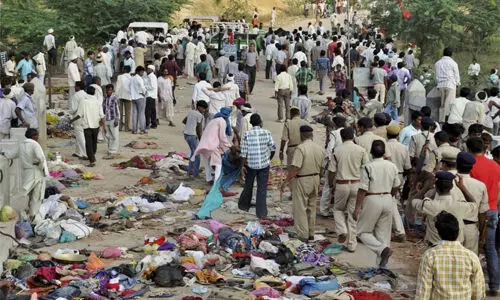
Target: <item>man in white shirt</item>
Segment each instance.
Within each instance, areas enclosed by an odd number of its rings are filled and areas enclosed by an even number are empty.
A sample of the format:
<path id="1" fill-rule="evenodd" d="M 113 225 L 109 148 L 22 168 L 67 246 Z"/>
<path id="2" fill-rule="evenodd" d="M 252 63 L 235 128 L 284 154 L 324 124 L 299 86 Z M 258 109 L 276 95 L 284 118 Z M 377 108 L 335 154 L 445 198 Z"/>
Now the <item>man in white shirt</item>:
<path id="1" fill-rule="evenodd" d="M 299 69 L 298 60 L 297 58 L 293 58 L 292 60 L 292 64 L 288 67 L 287 72 L 292 78 L 295 78 L 295 76 L 297 72 Z M 297 97 L 298 93 L 297 85 L 297 81 L 296 80 L 292 80 L 293 83 L 292 98 Z"/>
<path id="2" fill-rule="evenodd" d="M 117 76 L 116 91 L 116 95 L 120 102 L 120 124 L 119 131 L 130 131 L 131 125 L 131 111 L 132 103 L 131 105 L 130 84 L 131 79 L 130 70 L 130 66 L 123 66 L 123 73 Z"/>
<path id="3" fill-rule="evenodd" d="M 210 100 L 209 96 L 202 92 L 203 88 L 211 88 L 212 86 L 211 84 L 206 81 L 206 74 L 204 73 L 200 73 L 199 75 L 199 79 L 198 83 L 194 85 L 193 93 L 192 98 L 192 108 L 196 107 L 196 102 L 200 100 L 204 100 L 209 104 Z"/>
<path id="4" fill-rule="evenodd" d="M 229 107 L 232 105 L 232 101 L 229 100 L 226 94 L 229 89 L 227 88 L 221 88 L 221 83 L 217 81 L 213 83 L 213 88 L 203 87 L 202 92 L 209 97 L 210 101 L 209 102 L 209 112 L 211 119 L 217 113 L 219 112 L 221 108 L 225 107 Z"/>
<path id="5" fill-rule="evenodd" d="M 87 88 L 87 94 L 81 101 L 78 106 L 75 116 L 71 121 L 81 120 L 81 125 L 84 132 L 86 153 L 89 161 L 88 167 L 94 167 L 96 162 L 97 140 L 99 129 L 100 126 L 104 126 L 104 116 L 102 102 L 100 105 L 95 95 L 95 89 L 92 85 Z"/>
<path id="6" fill-rule="evenodd" d="M 15 59 L 15 55 L 14 53 L 10 53 L 9 55 L 9 59 L 6 63 L 4 69 L 5 75 L 10 78 L 10 82 L 11 84 L 15 84 L 16 70 L 15 72 L 16 63 Z"/>
<path id="7" fill-rule="evenodd" d="M 295 59 L 295 57 L 298 61 L 298 65 L 300 65 L 302 61 L 308 62 L 306 54 L 303 52 L 303 48 L 300 46 L 295 50 L 297 50 L 293 56 L 292 59 Z"/>
<path id="8" fill-rule="evenodd" d="M 16 105 L 14 101 L 6 95 L 13 93 L 10 88 L 3 88 L 2 92 L 4 96 L 0 98 L 0 139 L 8 139 L 10 134 L 11 124 L 11 120 L 18 118 L 15 113 Z"/>
<path id="9" fill-rule="evenodd" d="M 76 42 L 75 41 L 75 37 L 73 36 L 71 36 L 64 46 L 64 56 L 65 66 L 65 70 L 67 70 L 68 66 L 71 61 L 71 59 L 76 53 L 75 54 L 76 49 L 78 46 Z"/>
<path id="10" fill-rule="evenodd" d="M 86 156 L 84 130 L 82 125 L 82 121 L 78 119 L 73 122 L 73 136 L 75 137 L 76 141 L 75 153 L 71 156 L 83 159 L 88 159 Z M 77 117 L 77 111 L 80 104 L 87 95 L 85 91 L 85 87 L 84 82 L 78 80 L 75 84 L 75 93 L 72 98 L 71 107 L 68 108 L 70 113 L 73 117 Z"/>
<path id="11" fill-rule="evenodd" d="M 127 51 L 124 52 L 124 56 L 125 58 L 123 62 L 123 66 L 129 66 L 130 68 L 130 72 L 128 73 L 134 74 L 136 71 L 136 63 L 131 54 L 131 52 L 127 50 Z"/>
<path id="12" fill-rule="evenodd" d="M 234 75 L 229 73 L 226 77 L 226 79 L 227 83 L 223 85 L 223 88 L 227 88 L 228 89 L 225 93 L 227 98 L 227 101 L 229 101 L 229 103 L 233 103 L 236 99 L 240 98 L 239 86 L 234 82 Z"/>
<path id="13" fill-rule="evenodd" d="M 200 56 L 203 54 L 207 54 L 207 52 L 204 44 L 202 40 L 203 40 L 201 36 L 198 36 L 198 42 L 196 46 L 195 53 L 195 58 L 194 63 L 197 64 L 201 62 L 201 60 Z"/>
<path id="14" fill-rule="evenodd" d="M 450 105 L 450 114 L 448 118 L 447 123 L 452 124 L 457 124 L 455 123 L 462 124 L 463 122 L 463 115 L 466 106 L 469 101 L 466 97 L 470 95 L 471 90 L 467 87 L 463 87 L 460 91 L 460 97 L 456 98 Z"/>
<path id="15" fill-rule="evenodd" d="M 278 122 L 284 122 L 285 120 L 283 117 L 283 110 L 285 110 L 286 118 L 290 120 L 290 100 L 293 88 L 293 79 L 286 71 L 285 66 L 280 66 L 279 70 L 277 70 L 278 74 L 275 81 L 275 94 L 278 104 L 278 109 L 277 113 L 278 117 Z"/>
<path id="16" fill-rule="evenodd" d="M 146 95 L 146 89 L 143 78 L 145 68 L 141 66 L 137 66 L 135 75 L 131 77 L 130 86 L 130 91 L 132 102 L 132 134 L 136 134 L 140 132 L 142 134 L 147 133 L 145 121 Z"/>
<path id="17" fill-rule="evenodd" d="M 137 31 L 134 36 L 135 39 L 137 43 L 144 44 L 142 45 L 147 45 L 148 39 L 148 33 L 146 31 L 140 30 L 142 31 Z"/>
<path id="18" fill-rule="evenodd" d="M 57 63 L 57 51 L 55 42 L 54 31 L 52 28 L 50 28 L 47 35 L 45 36 L 43 44 L 48 53 L 48 63 L 55 66 Z"/>
<path id="19" fill-rule="evenodd" d="M 221 83 L 225 82 L 226 76 L 228 73 L 228 66 L 230 62 L 228 57 L 226 56 L 225 55 L 225 51 L 221 49 L 219 58 L 217 59 L 215 63 L 215 67 L 217 71 L 218 78 Z"/>
<path id="20" fill-rule="evenodd" d="M 147 94 L 146 95 L 146 106 L 145 113 L 146 127 L 147 129 L 152 128 L 156 128 L 157 126 L 156 119 L 157 121 L 156 110 L 156 104 L 158 96 L 158 83 L 157 78 L 154 72 L 156 67 L 153 65 L 148 65 L 146 70 L 147 76 L 143 77 L 146 83 Z"/>
<path id="21" fill-rule="evenodd" d="M 451 58 L 452 54 L 452 49 L 448 47 L 443 50 L 443 56 L 440 60 L 436 62 L 435 67 L 435 76 L 437 84 L 437 87 L 441 94 L 441 105 L 439 111 L 439 122 L 445 122 L 446 118 L 450 112 L 450 106 L 451 102 L 455 99 L 456 95 L 456 89 L 460 84 L 460 76 L 458 66 L 456 62 Z"/>
<path id="22" fill-rule="evenodd" d="M 80 75 L 77 63 L 77 58 L 76 54 L 71 54 L 73 55 L 69 58 L 70 60 L 67 70 L 68 78 L 69 93 L 68 102 L 68 109 L 72 109 L 72 100 L 75 94 L 75 84 L 76 82 L 81 80 L 81 75 Z"/>
<path id="23" fill-rule="evenodd" d="M 32 97 L 34 93 L 34 84 L 28 82 L 23 85 L 24 95 L 18 101 L 17 106 L 15 111 L 19 121 L 19 125 L 23 127 L 32 128 L 38 129 L 38 110 L 36 105 Z"/>
<path id="24" fill-rule="evenodd" d="M 196 45 L 191 41 L 189 41 L 186 46 L 185 53 L 185 60 L 186 58 L 185 65 L 185 72 L 187 73 L 188 79 L 192 79 L 194 76 L 194 68 L 196 49 Z"/>
<path id="25" fill-rule="evenodd" d="M 266 46 L 265 54 L 266 58 L 266 69 L 265 76 L 266 74 L 266 79 L 270 79 L 271 77 L 271 70 L 273 62 L 274 53 L 276 52 L 277 53 L 278 51 L 275 45 L 275 41 L 276 40 L 272 39 L 269 45 Z"/>

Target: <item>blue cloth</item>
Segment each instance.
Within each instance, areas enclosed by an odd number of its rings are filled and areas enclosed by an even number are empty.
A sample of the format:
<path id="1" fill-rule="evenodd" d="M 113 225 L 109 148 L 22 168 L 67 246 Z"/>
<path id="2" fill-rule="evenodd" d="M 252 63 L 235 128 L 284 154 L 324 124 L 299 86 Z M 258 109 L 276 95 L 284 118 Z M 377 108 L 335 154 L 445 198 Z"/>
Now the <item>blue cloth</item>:
<path id="1" fill-rule="evenodd" d="M 193 162 L 191 159 L 199 143 L 198 137 L 194 135 L 186 135 L 185 133 L 184 137 L 190 149 L 190 154 L 188 168 L 188 173 L 189 173 L 195 177 L 198 177 L 199 173 L 200 160 L 200 156 L 198 154 Z"/>
<path id="2" fill-rule="evenodd" d="M 491 210 L 487 212 L 487 222 L 486 237 L 485 252 L 487 268 L 489 279 L 488 285 L 491 290 L 497 290 L 500 286 L 500 268 L 498 259 L 498 255 L 496 249 L 496 238 L 498 222 L 499 218 L 498 211 Z"/>
<path id="3" fill-rule="evenodd" d="M 222 117 L 226 122 L 226 135 L 228 136 L 232 136 L 232 130 L 231 125 L 229 119 L 232 109 L 228 107 L 224 107 L 220 109 L 220 112 L 216 113 L 213 118 L 217 118 Z"/>
<path id="4" fill-rule="evenodd" d="M 399 109 L 392 106 L 393 105 L 389 105 L 384 109 L 384 113 L 385 112 L 391 115 L 392 120 L 399 122 L 398 110 Z"/>
<path id="5" fill-rule="evenodd" d="M 340 286 L 336 278 L 330 278 L 326 277 L 321 279 L 308 278 L 302 279 L 299 283 L 301 290 L 300 294 L 307 295 L 312 295 L 317 294 L 331 290 L 336 290 L 340 288 Z"/>
<path id="6" fill-rule="evenodd" d="M 358 110 L 360 109 L 359 97 L 356 91 L 353 91 L 353 104 L 355 109 Z"/>
<path id="7" fill-rule="evenodd" d="M 225 191 L 229 191 L 229 187 L 239 178 L 241 171 L 241 170 L 238 166 L 237 168 L 233 167 L 229 161 L 229 155 L 230 151 L 229 150 L 224 153 L 224 154 L 222 158 L 222 171 L 221 188 Z"/>
<path id="8" fill-rule="evenodd" d="M 76 297 L 81 295 L 81 292 L 79 288 L 70 286 L 67 286 L 56 290 L 48 295 L 43 297 L 40 297 L 40 299 L 45 300 L 57 300 L 55 299 L 62 298 L 71 299 L 72 297 Z"/>
<path id="9" fill-rule="evenodd" d="M 218 208 L 222 204 L 223 200 L 222 193 L 221 195 L 220 188 L 222 177 L 220 175 L 218 179 L 215 183 L 205 198 L 205 199 L 202 205 L 196 215 L 199 219 L 205 219 L 206 217 L 210 217 L 212 211 Z"/>

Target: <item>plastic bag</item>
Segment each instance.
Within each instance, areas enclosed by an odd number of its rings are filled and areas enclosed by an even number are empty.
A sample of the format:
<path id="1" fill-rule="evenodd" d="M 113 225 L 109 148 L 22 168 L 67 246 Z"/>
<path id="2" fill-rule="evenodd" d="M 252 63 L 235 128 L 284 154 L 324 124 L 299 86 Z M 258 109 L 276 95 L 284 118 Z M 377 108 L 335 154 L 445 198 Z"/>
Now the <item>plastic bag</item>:
<path id="1" fill-rule="evenodd" d="M 119 248 L 113 247 L 106 247 L 102 252 L 102 257 L 106 259 L 111 258 L 117 258 L 121 257 L 122 253 L 122 252 Z"/>
<path id="2" fill-rule="evenodd" d="M 169 287 L 182 286 L 184 285 L 182 273 L 180 265 L 164 265 L 157 268 L 153 273 L 153 280 L 155 284 L 161 287 Z"/>
<path id="3" fill-rule="evenodd" d="M 61 226 L 60 226 L 54 222 L 55 221 L 49 219 L 45 219 L 40 222 L 35 226 L 34 231 L 37 236 L 40 236 L 45 237 L 48 239 L 52 239 L 59 240 L 59 238 L 62 232 Z"/>
<path id="4" fill-rule="evenodd" d="M 277 247 L 272 245 L 271 243 L 264 241 L 262 241 L 259 245 L 259 249 L 265 252 L 267 252 L 275 254 L 279 251 Z"/>
<path id="5" fill-rule="evenodd" d="M 263 273 L 260 271 L 264 270 L 268 271 L 271 275 L 278 276 L 280 273 L 279 265 L 273 260 L 266 260 L 262 258 L 255 256 L 251 256 L 251 262 L 250 267 L 252 271 L 258 274 L 259 273 Z"/>
<path id="6" fill-rule="evenodd" d="M 185 251 L 185 254 L 189 257 L 190 257 L 194 258 L 196 265 L 200 268 L 204 267 L 203 266 L 203 262 L 202 260 L 204 256 L 204 253 L 201 251 Z"/>
<path id="7" fill-rule="evenodd" d="M 65 231 L 63 231 L 59 239 L 59 242 L 62 243 L 72 242 L 76 240 L 77 239 L 76 236 L 69 232 Z"/>
<path id="8" fill-rule="evenodd" d="M 208 238 L 208 237 L 213 236 L 213 232 L 206 228 L 199 225 L 193 225 L 193 226 L 186 230 L 187 231 L 192 231 L 197 232 L 195 233 L 201 236 L 204 236 Z"/>
<path id="9" fill-rule="evenodd" d="M 309 296 L 316 296 L 330 290 L 336 290 L 340 288 L 340 286 L 336 278 L 324 277 L 325 278 L 311 279 L 307 278 L 300 281 L 299 284 L 301 287 L 301 294 Z"/>
<path id="10" fill-rule="evenodd" d="M 106 264 L 96 256 L 94 252 L 92 252 L 88 259 L 87 264 L 87 269 L 92 272 L 106 268 Z"/>
<path id="11" fill-rule="evenodd" d="M 16 238 L 20 239 L 24 238 L 28 238 L 32 236 L 33 236 L 33 230 L 29 221 L 24 221 L 16 223 L 15 228 L 15 232 Z"/>
<path id="12" fill-rule="evenodd" d="M 195 194 L 193 190 L 193 189 L 186 187 L 183 186 L 183 183 L 180 184 L 180 185 L 175 191 L 172 195 L 172 198 L 176 201 L 185 201 L 189 200 L 190 196 L 194 195 Z"/>
<path id="13" fill-rule="evenodd" d="M 248 222 L 247 226 L 246 227 L 246 231 L 247 231 L 252 235 L 259 236 L 262 234 L 263 230 L 263 229 L 260 223 L 258 222 Z"/>
<path id="14" fill-rule="evenodd" d="M 89 227 L 86 225 L 77 221 L 69 219 L 70 220 L 64 220 L 60 222 L 60 226 L 65 230 L 72 233 L 73 234 L 79 239 L 89 236 L 93 230 L 93 228 Z"/>

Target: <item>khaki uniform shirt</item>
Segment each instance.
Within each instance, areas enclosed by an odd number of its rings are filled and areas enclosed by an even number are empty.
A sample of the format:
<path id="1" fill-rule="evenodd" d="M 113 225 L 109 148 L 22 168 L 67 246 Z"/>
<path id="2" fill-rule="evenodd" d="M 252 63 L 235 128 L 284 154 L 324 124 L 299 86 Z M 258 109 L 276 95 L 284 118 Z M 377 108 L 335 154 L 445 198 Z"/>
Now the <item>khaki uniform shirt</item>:
<path id="1" fill-rule="evenodd" d="M 298 116 L 297 116 L 292 119 L 286 121 L 284 124 L 281 141 L 282 140 L 283 141 L 289 142 L 288 143 L 287 147 L 294 147 L 298 146 L 301 142 L 300 131 L 300 127 L 304 125 L 308 125 L 309 123 L 307 121 L 303 120 Z"/>
<path id="2" fill-rule="evenodd" d="M 411 169 L 411 162 L 409 152 L 407 147 L 403 145 L 396 139 L 391 139 L 387 142 L 387 146 L 391 153 L 391 160 L 396 166 L 398 170 L 398 173 L 402 174 L 404 170 L 408 170 Z"/>
<path id="3" fill-rule="evenodd" d="M 361 167 L 369 162 L 369 158 L 368 154 L 364 148 L 356 144 L 352 141 L 346 141 L 336 148 L 330 160 L 329 167 L 329 172 L 336 172 L 336 180 L 359 180 L 361 176 Z"/>
<path id="4" fill-rule="evenodd" d="M 381 127 L 376 127 L 373 129 L 373 133 L 378 136 L 382 137 L 386 142 L 387 140 L 387 131 L 386 126 L 379 126 Z"/>
<path id="5" fill-rule="evenodd" d="M 308 139 L 300 144 L 295 151 L 295 153 L 292 161 L 292 165 L 300 169 L 297 175 L 307 175 L 311 174 L 320 173 L 323 166 L 324 156 L 324 150 L 310 139 Z"/>
<path id="6" fill-rule="evenodd" d="M 422 200 L 420 199 L 412 199 L 412 205 L 417 211 L 427 215 L 426 220 L 426 231 L 425 240 L 433 244 L 438 244 L 441 240 L 435 227 L 435 218 L 440 212 L 444 210 L 454 215 L 458 221 L 460 229 L 458 241 L 463 242 L 463 228 L 464 226 L 463 221 L 464 217 L 477 212 L 477 204 L 473 203 L 460 201 L 458 202 L 449 195 L 436 195 L 434 199 L 426 198 Z"/>
<path id="7" fill-rule="evenodd" d="M 410 157 L 415 158 L 421 157 L 420 156 L 421 152 L 426 142 L 427 141 L 428 141 L 428 145 L 429 151 L 434 151 L 437 147 L 436 142 L 435 144 L 434 134 L 429 132 L 430 131 L 424 131 L 420 133 L 412 136 L 411 139 L 410 143 L 409 148 Z M 428 160 L 428 157 L 426 157 L 426 160 Z"/>
<path id="8" fill-rule="evenodd" d="M 488 195 L 486 185 L 482 182 L 478 180 L 473 178 L 468 174 L 459 174 L 462 176 L 464 185 L 474 198 L 474 200 L 477 205 L 478 210 L 471 214 L 467 214 L 464 219 L 469 221 L 476 222 L 478 221 L 478 214 L 487 212 L 489 209 L 488 199 Z"/>
<path id="9" fill-rule="evenodd" d="M 387 159 L 391 157 L 391 154 L 387 146 L 385 139 L 377 135 L 372 131 L 367 131 L 357 138 L 357 144 L 363 147 L 369 155 L 371 158 L 371 149 L 373 141 L 378 140 L 379 140 L 383 141 L 386 146 L 386 151 L 384 157 L 385 158 Z"/>
<path id="10" fill-rule="evenodd" d="M 445 151 L 451 151 L 449 150 L 456 152 L 457 156 L 460 151 L 460 149 L 456 147 L 452 146 L 448 143 L 444 143 L 438 147 L 433 151 L 429 152 L 429 169 L 433 170 L 429 172 L 433 172 L 435 169 L 437 172 L 437 168 L 442 158 L 441 154 Z"/>
<path id="11" fill-rule="evenodd" d="M 361 179 L 360 182 L 359 189 L 365 190 L 369 193 L 390 193 L 393 188 L 399 187 L 401 183 L 398 174 L 398 170 L 394 163 L 388 161 L 381 158 L 377 158 L 362 167 Z"/>

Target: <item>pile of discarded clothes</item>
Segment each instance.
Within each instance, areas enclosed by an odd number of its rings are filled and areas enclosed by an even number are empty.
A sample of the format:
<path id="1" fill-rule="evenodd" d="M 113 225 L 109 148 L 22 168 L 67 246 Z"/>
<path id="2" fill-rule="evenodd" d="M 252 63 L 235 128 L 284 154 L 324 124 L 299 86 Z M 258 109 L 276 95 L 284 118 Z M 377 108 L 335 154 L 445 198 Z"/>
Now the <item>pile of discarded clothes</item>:
<path id="1" fill-rule="evenodd" d="M 71 117 L 66 111 L 60 110 L 56 110 L 52 109 L 48 110 L 46 114 L 47 130 L 49 136 L 61 138 L 72 138 L 72 126 L 70 121 Z"/>
<path id="2" fill-rule="evenodd" d="M 93 228 L 87 225 L 88 221 L 80 210 L 87 208 L 88 204 L 83 201 L 74 199 L 66 195 L 56 193 L 52 193 L 50 187 L 46 192 L 47 198 L 43 200 L 39 209 L 32 222 L 30 222 L 24 217 L 15 225 L 15 233 L 17 238 L 27 240 L 27 243 L 32 244 L 36 247 L 41 247 L 53 245 L 59 243 L 65 243 L 70 242 L 87 237 L 92 233 Z"/>
<path id="3" fill-rule="evenodd" d="M 55 161 L 48 161 L 48 165 L 50 178 L 47 178 L 47 186 L 56 188 L 59 190 L 63 190 L 69 187 L 77 187 L 81 186 L 81 180 L 102 180 L 105 178 L 100 174 L 93 173 L 91 172 L 87 172 L 83 170 L 83 166 L 78 164 L 71 164 L 71 161 L 64 162 L 64 161 L 59 162 Z"/>
<path id="4" fill-rule="evenodd" d="M 202 299 L 208 296 L 212 299 L 228 299 L 222 295 L 229 290 L 235 299 L 390 299 L 393 290 L 409 288 L 398 283 L 398 276 L 387 270 L 376 269 L 358 270 L 335 262 L 329 250 L 338 246 L 321 239 L 313 243 L 306 244 L 293 238 L 287 227 L 293 225 L 293 219 L 284 216 L 283 220 L 274 220 L 263 225 L 258 222 L 249 222 L 244 225 L 229 226 L 213 219 L 198 220 L 188 228 L 177 228 L 168 235 L 145 237 L 141 247 L 134 247 L 134 254 L 128 249 L 114 246 L 101 249 L 62 249 L 54 253 L 44 253 L 38 256 L 16 253 L 7 262 L 4 277 L 16 287 L 15 291 L 28 294 L 36 292 L 45 299 L 69 298 L 74 297 L 92 299 L 117 298 L 130 299 L 136 297 L 166 298 L 180 295 L 185 299 Z M 58 205 L 50 208 L 51 215 L 62 215 Z M 121 264 L 112 260 L 132 260 L 131 264 Z M 407 295 L 398 291 L 398 296 Z"/>

